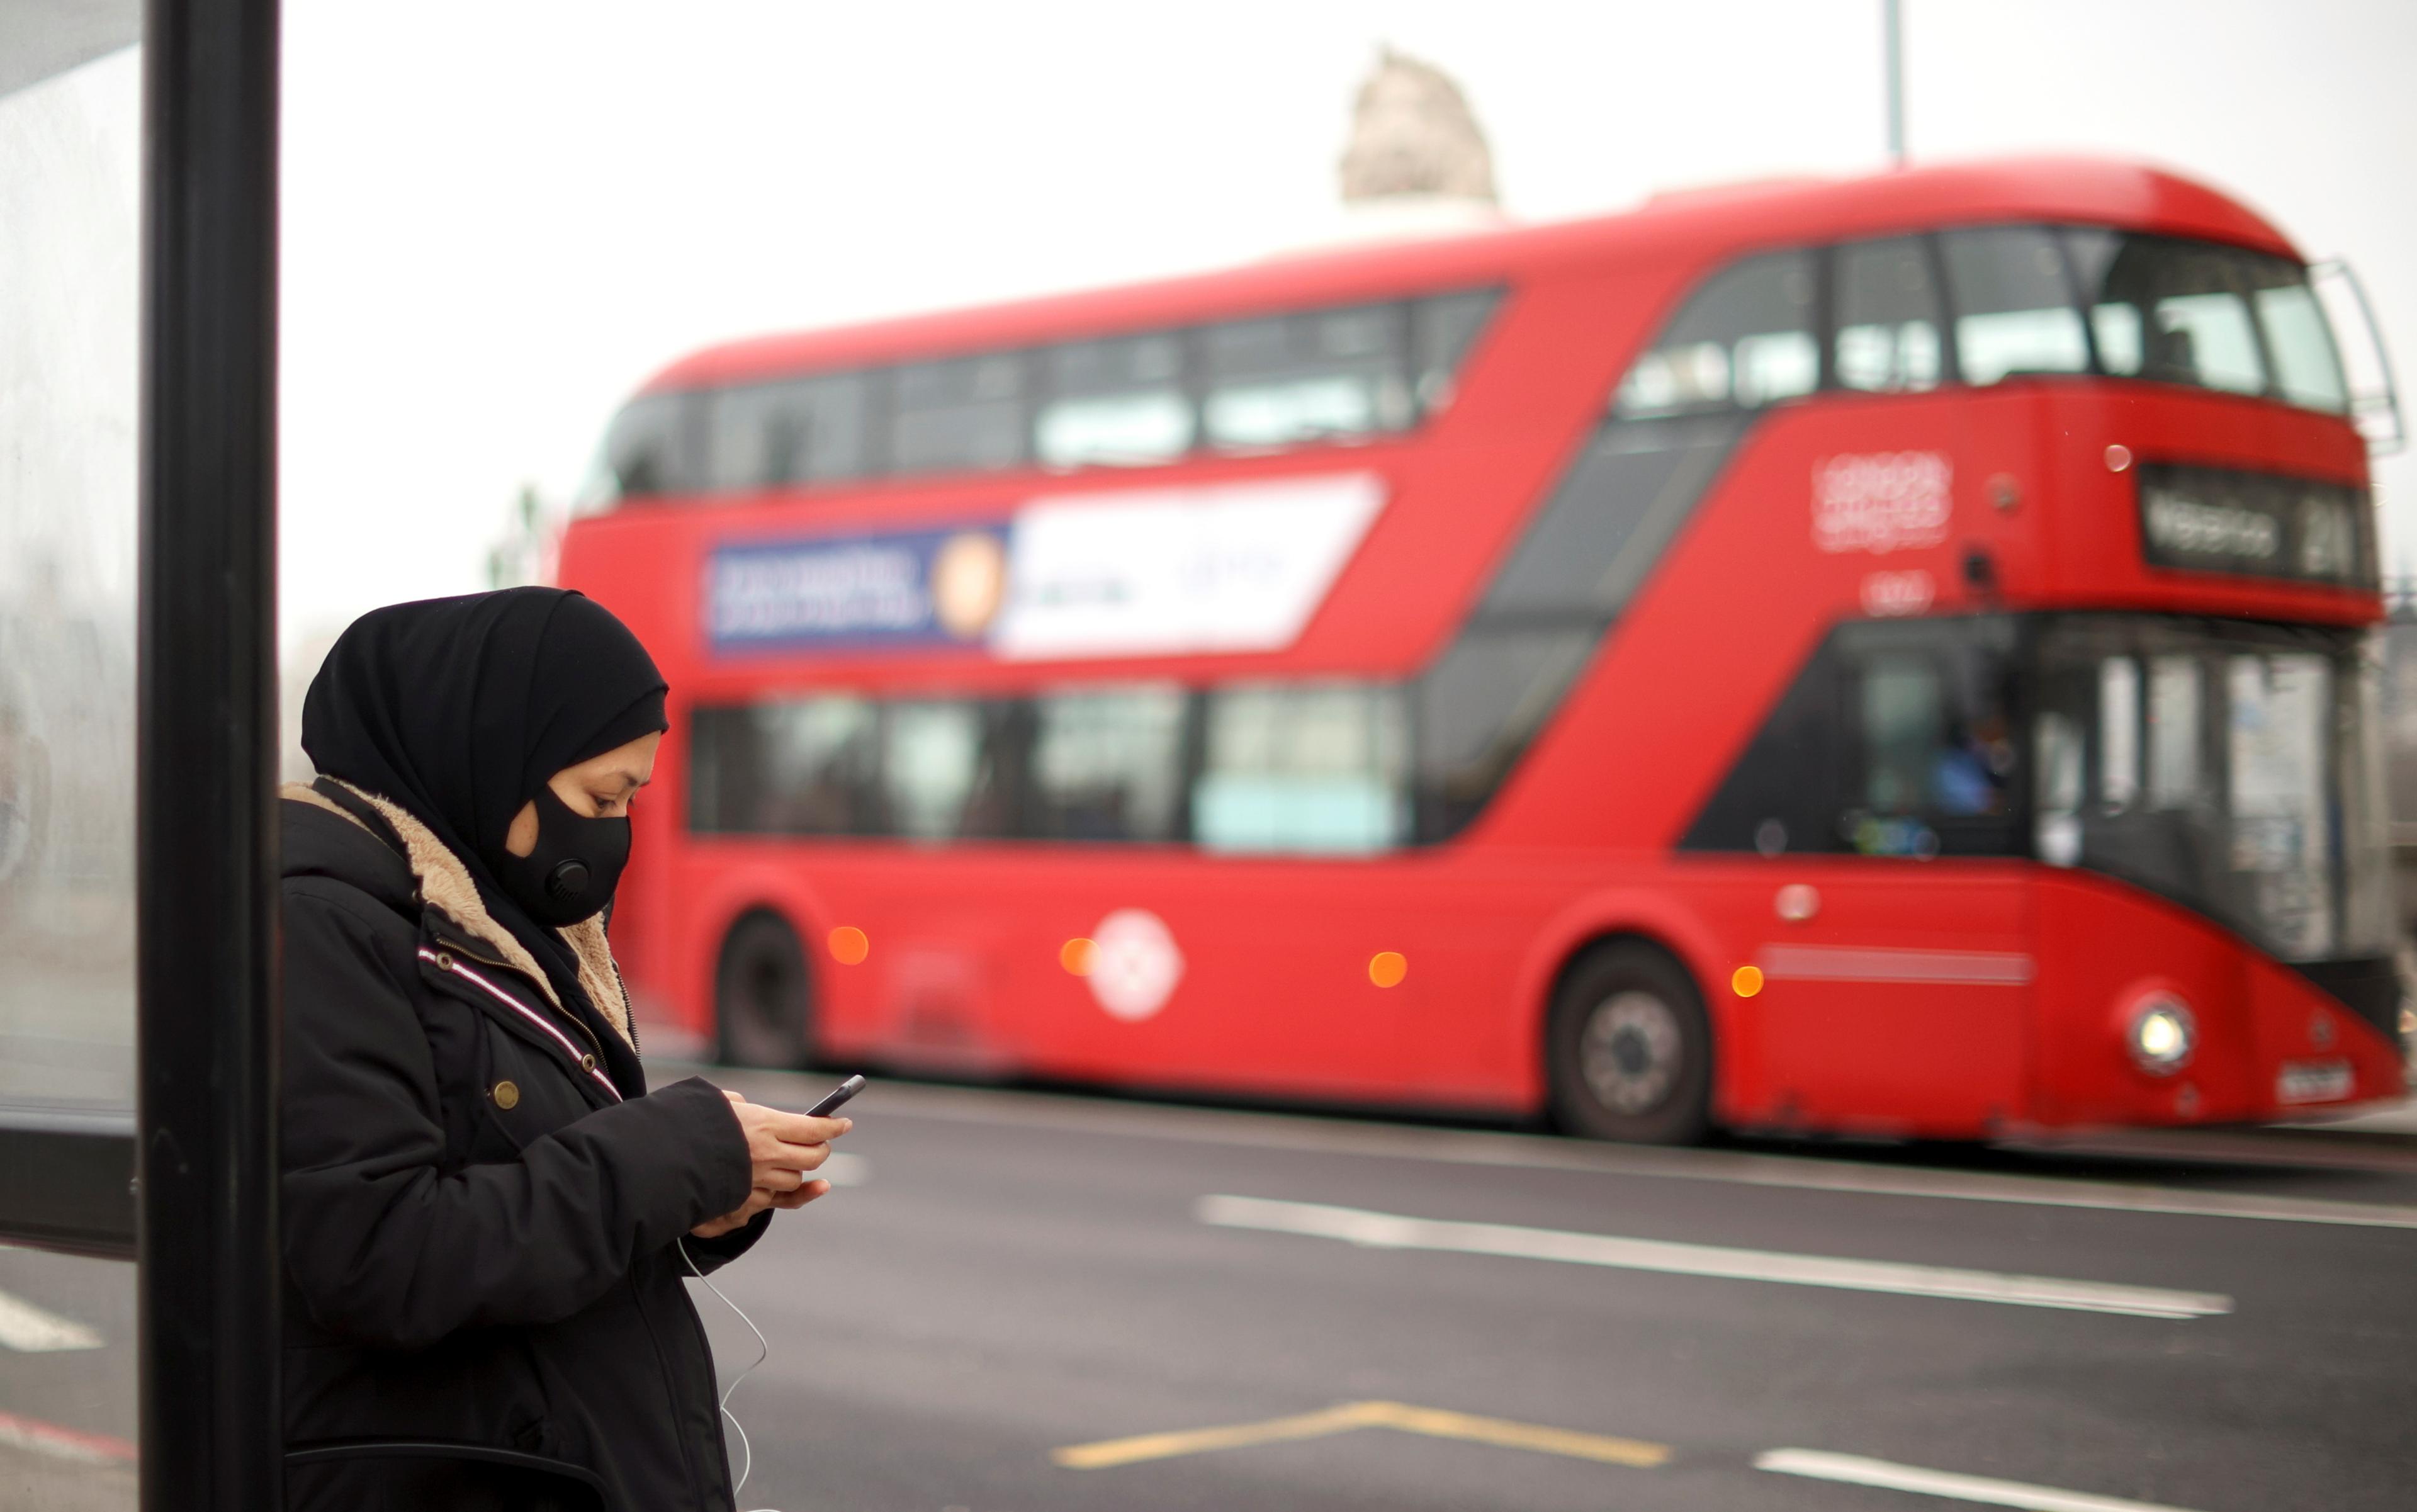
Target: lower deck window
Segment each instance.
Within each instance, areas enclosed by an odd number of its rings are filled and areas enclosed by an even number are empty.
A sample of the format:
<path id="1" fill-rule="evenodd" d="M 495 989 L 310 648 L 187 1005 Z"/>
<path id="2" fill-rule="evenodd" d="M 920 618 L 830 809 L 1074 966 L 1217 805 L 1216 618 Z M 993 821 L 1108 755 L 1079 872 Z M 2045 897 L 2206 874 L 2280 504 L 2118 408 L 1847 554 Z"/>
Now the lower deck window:
<path id="1" fill-rule="evenodd" d="M 1224 689 L 1208 699 L 1205 762 L 1192 797 L 1193 832 L 1201 845 L 1211 849 L 1343 853 L 1388 849 L 1407 839 L 1406 734 L 1399 689 L 1359 686 Z"/>
<path id="2" fill-rule="evenodd" d="M 698 833 L 876 836 L 925 843 L 985 839 L 1030 839 L 1089 843 L 1196 843 L 1208 849 L 1257 853 L 1361 854 L 1391 848 L 1410 839 L 1406 698 L 1399 684 L 1335 682 L 1291 686 L 1244 686 L 1198 692 L 1160 684 L 1060 690 L 1027 698 L 918 698 L 877 701 L 853 695 L 823 695 L 696 710 L 691 718 L 690 827 Z"/>

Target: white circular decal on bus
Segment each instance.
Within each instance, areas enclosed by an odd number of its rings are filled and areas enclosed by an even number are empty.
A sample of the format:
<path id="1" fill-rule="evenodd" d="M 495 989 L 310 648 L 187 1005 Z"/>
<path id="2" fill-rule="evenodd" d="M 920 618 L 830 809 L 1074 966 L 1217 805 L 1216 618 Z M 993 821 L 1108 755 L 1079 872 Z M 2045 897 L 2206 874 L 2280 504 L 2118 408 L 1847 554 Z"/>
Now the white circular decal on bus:
<path id="1" fill-rule="evenodd" d="M 1087 980 L 1097 1001 L 1112 1017 L 1134 1023 L 1151 1016 L 1163 1007 L 1181 979 L 1185 962 L 1169 929 L 1155 914 L 1142 909 L 1123 909 L 1111 913 L 1095 928 Z"/>

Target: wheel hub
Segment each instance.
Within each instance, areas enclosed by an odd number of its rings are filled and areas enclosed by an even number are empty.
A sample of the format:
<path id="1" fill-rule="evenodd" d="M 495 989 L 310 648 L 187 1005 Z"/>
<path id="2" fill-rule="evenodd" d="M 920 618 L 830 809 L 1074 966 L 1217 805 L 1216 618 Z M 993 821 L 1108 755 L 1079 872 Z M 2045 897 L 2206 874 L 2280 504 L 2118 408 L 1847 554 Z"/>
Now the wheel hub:
<path id="1" fill-rule="evenodd" d="M 1677 1014 L 1658 997 L 1646 991 L 1631 990 L 1615 994 L 1599 1004 L 1589 1016 L 1580 1046 L 1580 1067 L 1589 1090 L 1604 1107 L 1618 1113 L 1632 1115 L 1650 1110 L 1667 1098 L 1679 1080 L 1682 1059 L 1682 1041 Z"/>

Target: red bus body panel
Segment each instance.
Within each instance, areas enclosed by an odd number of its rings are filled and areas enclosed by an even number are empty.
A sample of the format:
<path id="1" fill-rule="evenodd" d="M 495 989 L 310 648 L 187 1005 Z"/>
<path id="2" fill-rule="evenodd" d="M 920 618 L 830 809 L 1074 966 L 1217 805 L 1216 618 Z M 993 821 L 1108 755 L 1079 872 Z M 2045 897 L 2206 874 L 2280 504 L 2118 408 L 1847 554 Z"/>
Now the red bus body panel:
<path id="1" fill-rule="evenodd" d="M 1749 432 L 1520 765 L 1474 825 L 1450 843 L 1364 858 L 1227 856 L 1176 847 L 757 839 L 686 833 L 685 722 L 693 706 L 831 689 L 968 694 L 1102 681 L 1412 675 L 1445 647 L 1649 335 L 1705 272 L 1753 250 L 1983 221 L 2090 221 L 2291 252 L 2269 224 L 2214 191 L 2160 172 L 2042 160 L 1674 197 L 1616 219 L 1279 260 L 1230 273 L 716 348 L 668 368 L 655 386 L 682 387 L 1493 283 L 1509 291 L 1441 416 L 1400 438 L 1148 469 L 889 480 L 837 491 L 647 503 L 574 524 L 562 546 L 562 580 L 619 612 L 652 648 L 673 684 L 673 716 L 614 927 L 644 1017 L 682 1036 L 710 1035 L 717 950 L 739 913 L 770 907 L 810 942 L 819 1046 L 832 1058 L 1143 1085 L 1530 1112 L 1543 1104 L 1542 1020 L 1558 971 L 1587 943 L 1623 933 L 1661 942 L 1700 983 L 1715 1025 L 1715 1116 L 1732 1124 L 1946 1136 L 2052 1125 L 2273 1118 L 2284 1063 L 2323 1052 L 2351 1061 L 2354 1102 L 2400 1094 L 2395 1047 L 2304 979 L 2202 917 L 2114 880 L 2024 862 L 1689 854 L 1675 845 L 1828 629 L 1865 614 L 1877 572 L 1918 588 L 1930 613 L 2066 607 L 2152 610 L 2357 626 L 2381 618 L 2373 593 L 2158 573 L 2145 567 L 2130 479 L 2108 467 L 2110 446 L 2134 456 L 2366 481 L 2364 448 L 2344 420 L 2205 392 L 2074 376 L 1895 396 L 1824 393 L 1774 409 Z M 1278 653 L 1007 663 L 970 647 L 712 657 L 702 631 L 704 563 L 717 543 L 1004 520 L 1024 500 L 1184 482 L 1346 473 L 1381 478 L 1385 506 L 1296 642 Z M 1813 549 L 1808 501 L 1815 465 L 1837 453 L 1911 451 L 1953 459 L 1952 527 L 1937 546 L 1875 557 Z M 1135 1023 L 1104 1013 L 1058 952 L 1118 908 L 1157 913 L 1180 945 L 1184 972 L 1163 1009 Z M 2124 1008 L 2153 985 L 2181 993 L 2200 1018 L 2201 1047 L 2181 1076 L 2136 1070 L 2119 1040 Z M 818 946 L 840 924 L 865 931 L 870 955 L 843 966 Z M 1818 912 L 1789 924 L 1773 906 L 1784 885 L 1812 886 Z M 1729 990 L 1738 966 L 1782 962 L 1752 998 Z M 1381 950 L 1408 959 L 1399 985 L 1376 986 L 1368 963 Z M 1995 565 L 1985 593 L 1967 582 L 1973 552 Z M 1898 964 L 1855 979 L 1862 958 Z"/>

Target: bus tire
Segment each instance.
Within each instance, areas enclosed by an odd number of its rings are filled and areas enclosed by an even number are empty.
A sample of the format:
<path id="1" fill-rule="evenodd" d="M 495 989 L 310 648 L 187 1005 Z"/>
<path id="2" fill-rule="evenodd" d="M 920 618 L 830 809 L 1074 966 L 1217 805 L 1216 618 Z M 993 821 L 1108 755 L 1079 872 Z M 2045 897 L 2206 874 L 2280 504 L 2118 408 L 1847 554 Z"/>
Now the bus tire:
<path id="1" fill-rule="evenodd" d="M 810 1064 L 813 1047 L 813 985 L 804 952 L 795 929 L 776 912 L 759 909 L 738 917 L 725 936 L 717 964 L 715 1000 L 719 1060 L 729 1065 L 798 1070 Z"/>
<path id="2" fill-rule="evenodd" d="M 1546 1067 L 1550 1105 L 1555 1123 L 1564 1133 L 1595 1138 L 1653 1144 L 1687 1144 L 1700 1141 L 1710 1130 L 1713 1041 L 1702 997 L 1691 976 L 1668 953 L 1642 941 L 1627 940 L 1597 946 L 1573 961 L 1556 989 L 1547 1021 Z"/>

